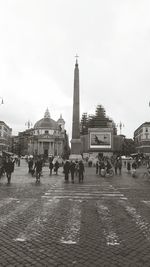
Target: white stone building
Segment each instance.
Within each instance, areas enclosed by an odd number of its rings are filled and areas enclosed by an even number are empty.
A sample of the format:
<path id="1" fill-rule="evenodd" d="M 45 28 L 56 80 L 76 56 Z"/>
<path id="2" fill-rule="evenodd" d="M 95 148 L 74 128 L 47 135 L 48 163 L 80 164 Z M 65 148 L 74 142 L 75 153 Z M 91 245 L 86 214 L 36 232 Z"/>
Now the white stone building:
<path id="1" fill-rule="evenodd" d="M 62 115 L 60 115 L 60 117 L 57 121 L 53 120 L 50 116 L 49 110 L 47 109 L 43 118 L 36 122 L 33 129 L 32 128 L 32 133 L 28 138 L 28 154 L 37 155 L 43 155 L 46 157 L 51 155 L 56 156 L 61 156 L 63 152 L 64 141 L 65 135 L 65 122 L 62 117 Z"/>

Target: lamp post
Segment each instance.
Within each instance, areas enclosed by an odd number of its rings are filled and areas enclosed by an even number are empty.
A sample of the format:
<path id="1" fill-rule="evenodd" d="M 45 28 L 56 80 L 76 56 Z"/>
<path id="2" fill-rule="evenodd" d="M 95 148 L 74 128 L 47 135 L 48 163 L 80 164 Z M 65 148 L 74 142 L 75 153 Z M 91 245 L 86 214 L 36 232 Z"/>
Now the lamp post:
<path id="1" fill-rule="evenodd" d="M 120 121 L 121 122 L 116 125 L 120 130 L 119 143 L 119 149 L 120 155 L 123 154 L 124 150 L 123 148 L 124 146 L 124 135 L 123 137 L 121 133 L 123 126 L 124 128 L 124 124 Z"/>
<path id="2" fill-rule="evenodd" d="M 0 96 L 1 101 L 0 105 L 4 104 L 3 98 L 1 97 Z"/>
<path id="3" fill-rule="evenodd" d="M 31 121 L 29 119 L 25 124 L 25 126 L 29 127 L 28 128 L 29 130 L 32 125 Z"/>

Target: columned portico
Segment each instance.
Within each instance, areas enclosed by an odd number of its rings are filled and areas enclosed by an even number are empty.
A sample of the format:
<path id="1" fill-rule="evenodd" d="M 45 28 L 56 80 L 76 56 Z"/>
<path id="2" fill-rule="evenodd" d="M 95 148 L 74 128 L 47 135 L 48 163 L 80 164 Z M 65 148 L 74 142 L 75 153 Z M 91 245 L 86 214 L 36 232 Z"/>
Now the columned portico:
<path id="1" fill-rule="evenodd" d="M 41 137 L 39 141 L 38 139 L 38 154 L 45 155 L 54 154 L 54 144 L 55 140 L 51 141 L 53 140 L 47 141 L 49 140 L 42 140 Z"/>

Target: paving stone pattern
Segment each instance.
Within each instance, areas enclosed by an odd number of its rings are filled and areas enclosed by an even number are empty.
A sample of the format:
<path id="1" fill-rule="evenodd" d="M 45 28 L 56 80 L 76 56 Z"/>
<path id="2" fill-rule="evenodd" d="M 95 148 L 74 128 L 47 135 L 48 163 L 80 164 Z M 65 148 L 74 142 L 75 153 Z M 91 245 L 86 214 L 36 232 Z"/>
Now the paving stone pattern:
<path id="1" fill-rule="evenodd" d="M 40 266 L 74 267 L 129 266 L 150 266 L 150 181 L 142 179 L 143 168 L 139 169 L 137 178 L 133 178 L 123 169 L 122 175 L 109 178 L 104 178 L 100 177 L 95 174 L 95 168 L 86 168 L 85 178 L 83 183 L 79 184 L 77 176 L 74 183 L 64 183 L 62 168 L 60 168 L 58 175 L 49 176 L 49 171 L 48 167 L 44 167 L 40 185 L 35 183 L 35 178 L 29 175 L 26 162 L 22 159 L 20 168 L 16 166 L 12 178 L 11 184 L 7 185 L 6 177 L 2 177 L 0 181 L 0 266 L 27 266 L 31 266 L 42 267 Z"/>

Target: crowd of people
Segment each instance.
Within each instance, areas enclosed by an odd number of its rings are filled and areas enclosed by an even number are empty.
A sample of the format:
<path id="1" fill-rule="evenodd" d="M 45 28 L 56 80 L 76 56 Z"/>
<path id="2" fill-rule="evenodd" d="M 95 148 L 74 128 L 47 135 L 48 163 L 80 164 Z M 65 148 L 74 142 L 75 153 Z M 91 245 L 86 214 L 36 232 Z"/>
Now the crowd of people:
<path id="1" fill-rule="evenodd" d="M 44 165 L 44 159 L 39 156 L 35 159 L 32 157 L 31 156 L 28 160 L 28 171 L 33 177 L 35 174 L 36 180 L 36 182 L 40 182 L 40 178 L 42 173 L 42 169 Z M 51 160 L 50 158 L 49 163 L 50 176 L 51 174 L 52 176 L 52 171 L 54 171 L 56 175 L 58 174 L 58 170 L 60 166 L 59 162 L 56 160 L 54 163 L 52 158 Z"/>
<path id="2" fill-rule="evenodd" d="M 69 182 L 71 175 L 71 180 L 73 184 L 74 182 L 74 178 L 78 176 L 79 182 L 83 182 L 84 176 L 84 172 L 85 170 L 84 165 L 82 160 L 78 161 L 73 161 L 67 160 L 62 163 L 63 170 L 65 182 Z M 31 175 L 36 177 L 36 182 L 39 182 L 42 173 L 43 161 L 39 156 L 35 161 L 34 158 L 29 158 L 28 161 L 28 171 Z M 58 160 L 53 161 L 55 160 L 52 158 L 50 158 L 49 161 L 49 168 L 50 174 L 49 172 L 50 177 L 54 172 L 57 176 L 58 173 L 58 170 L 60 166 Z"/>
<path id="3" fill-rule="evenodd" d="M 123 161 L 121 157 L 122 156 L 116 156 L 115 158 L 111 158 L 105 157 L 97 158 L 96 167 L 96 174 L 104 177 L 104 176 L 108 175 L 113 176 L 109 174 L 121 175 L 122 173 L 122 167 L 124 166 L 129 174 L 132 174 L 133 177 L 135 177 L 137 173 L 136 171 L 139 166 L 139 160 L 136 159 L 132 160 Z M 84 179 L 84 175 L 85 169 L 83 160 L 65 160 L 62 164 L 64 176 L 64 180 L 67 184 L 70 180 L 73 184 L 74 183 L 76 177 L 78 179 L 79 183 L 82 183 Z M 15 165 L 19 167 L 20 165 L 20 157 L 16 157 L 14 158 L 10 156 L 0 157 L 0 177 L 1 177 L 6 174 L 7 179 L 7 183 L 10 184 L 11 180 L 11 176 L 14 171 L 14 167 Z M 35 158 L 30 156 L 27 160 L 28 168 L 28 173 L 32 174 L 31 175 L 31 176 L 36 177 L 36 183 L 40 182 L 40 178 L 42 174 L 42 169 L 45 164 L 45 163 L 42 157 L 38 156 Z M 53 158 L 49 158 L 48 166 L 49 168 L 49 173 L 50 177 L 53 174 L 57 175 L 59 170 L 60 164 L 57 160 Z M 150 161 L 147 161 L 147 168 L 150 173 Z"/>
<path id="4" fill-rule="evenodd" d="M 126 168 L 128 174 L 132 174 L 133 177 L 137 176 L 136 175 L 136 171 L 139 166 L 139 160 L 135 159 L 123 161 L 121 157 L 122 156 L 117 156 L 109 159 L 106 157 L 102 157 L 99 159 L 97 159 L 96 166 L 96 174 L 103 176 L 105 175 L 103 174 L 107 174 L 109 175 L 111 169 L 113 173 L 113 169 L 114 170 L 114 174 L 117 175 L 121 175 L 122 173 L 122 168 L 124 164 L 124 168 Z M 150 169 L 150 163 L 148 164 L 147 162 L 147 169 Z"/>
<path id="5" fill-rule="evenodd" d="M 69 173 L 71 176 L 71 180 L 73 184 L 74 182 L 74 178 L 78 176 L 79 181 L 80 182 L 78 183 L 83 182 L 84 178 L 84 174 L 85 170 L 84 165 L 82 160 L 76 161 L 72 161 L 66 160 L 66 161 L 63 166 L 63 170 L 65 177 L 65 181 L 66 183 L 69 182 Z"/>

